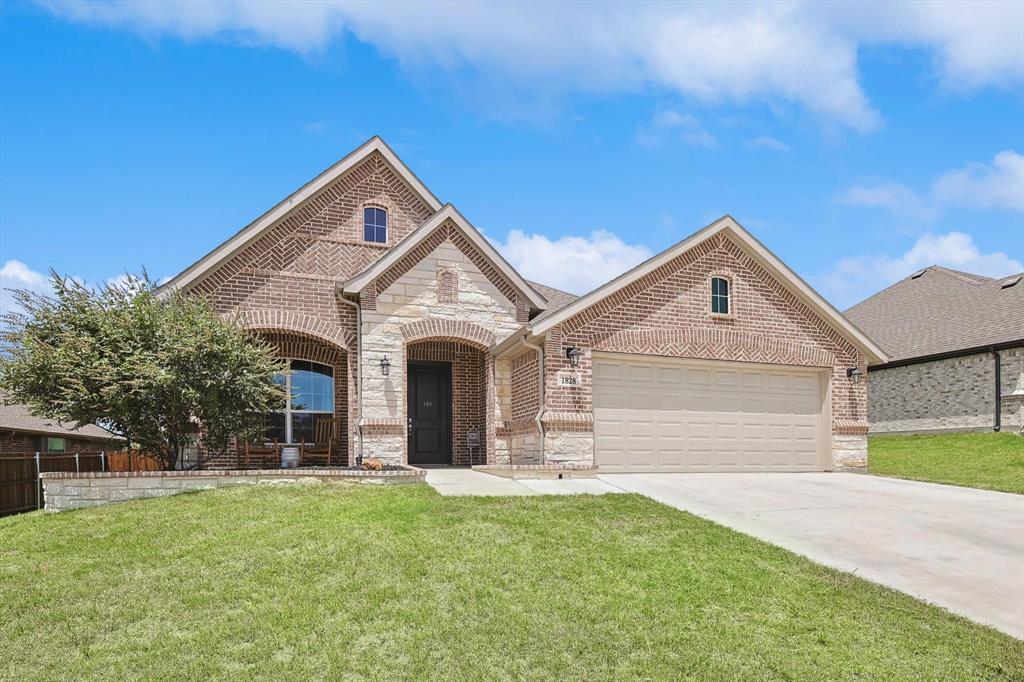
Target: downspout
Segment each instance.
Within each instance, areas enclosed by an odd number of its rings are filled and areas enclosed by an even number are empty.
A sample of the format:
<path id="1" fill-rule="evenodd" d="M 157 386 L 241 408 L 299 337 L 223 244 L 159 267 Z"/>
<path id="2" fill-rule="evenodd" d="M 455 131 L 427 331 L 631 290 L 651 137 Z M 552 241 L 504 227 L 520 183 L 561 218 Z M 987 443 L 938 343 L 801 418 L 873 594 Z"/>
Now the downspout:
<path id="1" fill-rule="evenodd" d="M 994 384 L 995 392 L 994 425 L 993 430 L 998 433 L 1001 429 L 1001 357 L 998 350 L 994 348 L 991 351 L 994 357 L 994 364 L 995 380 Z"/>
<path id="2" fill-rule="evenodd" d="M 525 347 L 533 350 L 538 354 L 539 386 L 539 410 L 535 417 L 535 421 L 538 431 L 540 440 L 539 445 L 539 457 L 541 466 L 545 463 L 544 451 L 545 449 L 545 435 L 543 423 L 543 417 L 545 413 L 545 381 L 544 352 L 543 347 L 530 343 L 526 341 L 528 334 L 525 334 L 520 340 L 520 344 Z"/>
<path id="3" fill-rule="evenodd" d="M 358 302 L 352 301 L 340 296 L 338 300 L 354 309 L 356 318 L 357 371 L 357 416 L 358 452 L 356 456 L 356 466 L 362 464 L 363 446 L 363 418 L 362 414 L 363 392 L 363 366 L 361 312 L 361 306 Z"/>

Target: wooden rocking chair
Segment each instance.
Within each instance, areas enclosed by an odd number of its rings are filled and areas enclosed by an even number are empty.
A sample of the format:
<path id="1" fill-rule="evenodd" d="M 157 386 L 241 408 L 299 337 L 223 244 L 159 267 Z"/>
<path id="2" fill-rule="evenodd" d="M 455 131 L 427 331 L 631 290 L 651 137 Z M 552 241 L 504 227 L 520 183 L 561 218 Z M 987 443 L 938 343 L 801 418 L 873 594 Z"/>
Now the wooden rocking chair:
<path id="1" fill-rule="evenodd" d="M 268 446 L 253 444 L 249 442 L 245 442 L 244 447 L 244 467 L 247 469 L 252 468 L 252 464 L 255 459 L 259 468 L 267 468 L 269 462 L 270 468 L 280 468 L 281 464 L 281 458 L 280 447 L 276 444 Z"/>
<path id="2" fill-rule="evenodd" d="M 307 466 L 311 465 L 315 462 L 327 467 L 331 466 L 333 444 L 330 440 L 324 443 L 301 444 L 300 449 L 300 466 Z"/>

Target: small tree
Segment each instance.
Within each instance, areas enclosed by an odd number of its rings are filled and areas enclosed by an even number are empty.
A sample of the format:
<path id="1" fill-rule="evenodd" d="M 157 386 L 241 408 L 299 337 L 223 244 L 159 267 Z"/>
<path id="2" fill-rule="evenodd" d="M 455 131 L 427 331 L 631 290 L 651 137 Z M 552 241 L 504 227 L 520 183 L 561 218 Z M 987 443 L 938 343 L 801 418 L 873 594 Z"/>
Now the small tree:
<path id="1" fill-rule="evenodd" d="M 6 315 L 0 371 L 0 384 L 10 401 L 26 405 L 35 415 L 75 425 L 99 424 L 158 458 L 165 468 L 174 468 L 196 432 L 201 432 L 203 450 L 209 454 L 224 453 L 234 436 L 250 438 L 257 434 L 263 414 L 283 407 L 283 391 L 272 377 L 285 369 L 271 349 L 231 321 L 219 318 L 206 299 L 170 292 L 161 296 L 146 274 L 92 290 L 73 280 L 51 273 L 53 296 L 15 290 L 14 298 L 26 312 Z"/>

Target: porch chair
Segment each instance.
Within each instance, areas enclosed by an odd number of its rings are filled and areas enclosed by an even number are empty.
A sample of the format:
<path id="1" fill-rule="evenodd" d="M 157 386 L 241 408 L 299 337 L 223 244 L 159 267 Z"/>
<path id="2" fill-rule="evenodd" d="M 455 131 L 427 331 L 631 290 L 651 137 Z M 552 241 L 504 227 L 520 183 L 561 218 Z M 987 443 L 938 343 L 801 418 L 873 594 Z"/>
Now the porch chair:
<path id="1" fill-rule="evenodd" d="M 245 456 L 244 465 L 246 469 L 251 468 L 252 460 L 257 460 L 259 468 L 267 468 L 268 460 L 271 468 L 279 468 L 281 464 L 281 457 L 280 448 L 276 443 L 268 446 L 254 444 L 246 441 L 244 445 L 244 454 Z"/>
<path id="2" fill-rule="evenodd" d="M 338 433 L 340 420 L 336 417 L 326 417 L 315 420 L 314 431 L 314 442 L 320 444 L 338 442 Z"/>
<path id="3" fill-rule="evenodd" d="M 300 466 L 306 466 L 311 464 L 315 461 L 322 462 L 324 466 L 331 466 L 331 462 L 333 446 L 333 442 L 329 440 L 323 443 L 312 443 L 308 444 L 304 443 L 300 444 Z"/>

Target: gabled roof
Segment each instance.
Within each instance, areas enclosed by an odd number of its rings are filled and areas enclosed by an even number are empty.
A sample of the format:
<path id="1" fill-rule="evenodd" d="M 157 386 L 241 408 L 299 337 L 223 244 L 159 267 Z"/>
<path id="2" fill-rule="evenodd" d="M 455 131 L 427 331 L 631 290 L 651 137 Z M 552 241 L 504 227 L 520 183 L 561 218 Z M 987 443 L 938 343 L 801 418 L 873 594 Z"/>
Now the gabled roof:
<path id="1" fill-rule="evenodd" d="M 342 286 L 344 293 L 357 294 L 373 281 L 393 266 L 438 228 L 449 220 L 513 286 L 528 299 L 533 309 L 544 310 L 548 304 L 547 300 L 516 271 L 461 213 L 450 204 L 447 204 L 408 235 L 384 256 L 372 264 L 364 271 L 345 282 Z"/>
<path id="2" fill-rule="evenodd" d="M 1024 339 L 1024 281 L 1019 281 L 1021 274 L 995 279 L 933 265 L 918 272 L 877 293 L 846 311 L 846 315 L 874 338 L 891 357 L 891 362 L 1005 343 Z"/>
<path id="3" fill-rule="evenodd" d="M 620 276 L 577 299 L 553 313 L 538 316 L 529 325 L 531 333 L 536 336 L 544 334 L 551 329 L 655 270 L 668 262 L 722 232 L 743 248 L 777 279 L 794 293 L 801 301 L 866 354 L 870 362 L 884 362 L 888 360 L 886 353 L 863 332 L 848 320 L 819 294 L 731 217 L 727 215 Z"/>
<path id="4" fill-rule="evenodd" d="M 123 438 L 115 435 L 98 426 L 90 424 L 77 429 L 64 426 L 54 421 L 32 415 L 26 406 L 18 404 L 7 404 L 3 402 L 5 396 L 0 392 L 0 431 L 18 431 L 51 436 L 90 439 L 117 440 L 123 440 Z"/>
<path id="5" fill-rule="evenodd" d="M 369 140 L 286 198 L 165 284 L 160 289 L 186 288 L 264 234 L 289 213 L 328 187 L 347 172 L 375 153 L 379 153 L 389 165 L 427 206 L 437 212 L 442 206 L 439 200 L 399 158 L 378 135 Z"/>

